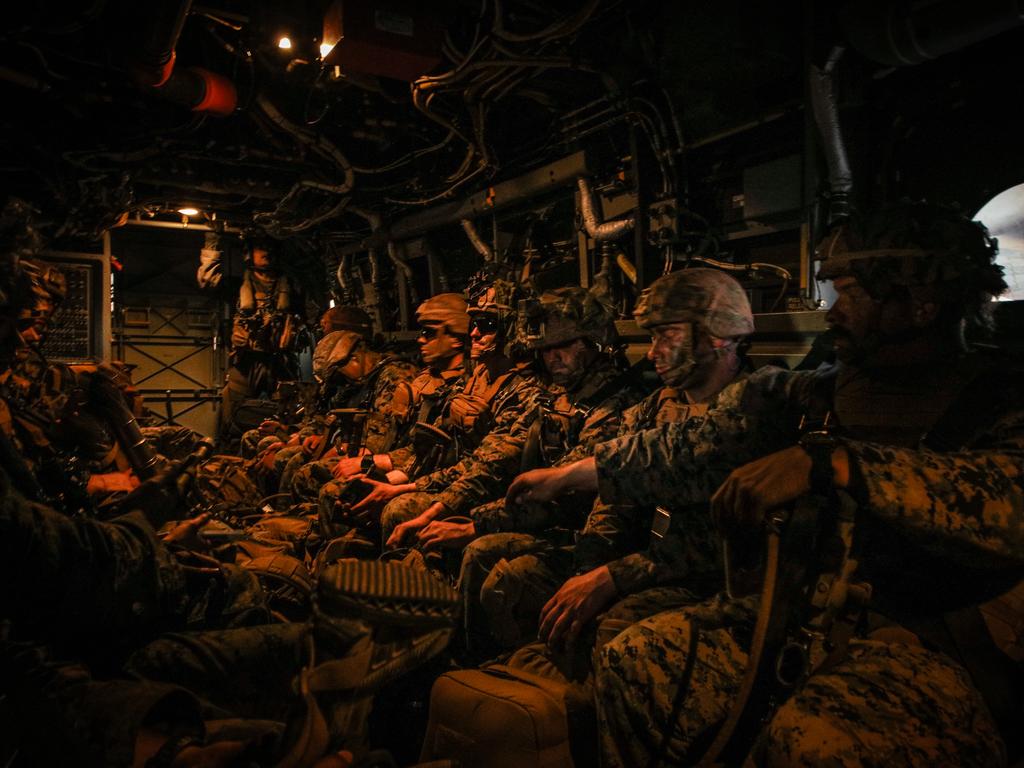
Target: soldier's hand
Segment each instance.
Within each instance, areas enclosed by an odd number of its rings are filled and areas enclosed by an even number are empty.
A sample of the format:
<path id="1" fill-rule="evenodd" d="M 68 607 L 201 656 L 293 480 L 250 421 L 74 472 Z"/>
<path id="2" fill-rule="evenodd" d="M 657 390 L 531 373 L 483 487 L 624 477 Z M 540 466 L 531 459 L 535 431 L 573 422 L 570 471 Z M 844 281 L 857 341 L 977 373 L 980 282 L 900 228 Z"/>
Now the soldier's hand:
<path id="1" fill-rule="evenodd" d="M 258 430 L 262 434 L 267 436 L 279 433 L 287 432 L 287 429 L 281 422 L 273 420 L 264 420 L 259 426 Z"/>
<path id="2" fill-rule="evenodd" d="M 565 645 L 571 648 L 584 628 L 617 596 L 617 590 L 607 566 L 602 566 L 586 573 L 570 578 L 544 606 L 541 611 L 538 637 L 552 649 Z"/>
<path id="3" fill-rule="evenodd" d="M 506 504 L 521 505 L 527 503 L 545 503 L 573 491 L 597 492 L 598 488 L 596 464 L 594 458 L 587 458 L 562 467 L 532 470 L 518 476 L 511 484 L 506 495 Z"/>
<path id="4" fill-rule="evenodd" d="M 347 479 L 361 473 L 361 457 L 357 456 L 355 457 L 345 457 L 340 459 L 332 470 L 333 476 L 338 479 Z"/>
<path id="5" fill-rule="evenodd" d="M 173 544 L 191 550 L 207 550 L 209 547 L 207 543 L 199 534 L 200 529 L 211 519 L 211 513 L 207 512 L 180 523 L 168 532 L 164 539 L 165 544 Z"/>
<path id="6" fill-rule="evenodd" d="M 476 538 L 475 524 L 471 521 L 457 522 L 446 520 L 434 520 L 425 526 L 417 535 L 419 545 L 425 551 L 435 548 L 462 549 Z"/>
<path id="7" fill-rule="evenodd" d="M 394 529 L 385 544 L 386 548 L 391 549 L 401 547 L 405 541 L 409 539 L 421 529 L 430 524 L 431 519 L 423 515 L 417 517 L 399 524 Z"/>
<path id="8" fill-rule="evenodd" d="M 734 470 L 711 498 L 712 513 L 718 525 L 725 531 L 740 531 L 761 525 L 768 512 L 795 500 L 810 491 L 811 458 L 801 446 L 794 446 L 749 463 Z M 849 461 L 845 448 L 839 445 L 832 455 L 833 470 L 836 488 L 847 487 L 849 475 Z"/>
<path id="9" fill-rule="evenodd" d="M 159 529 L 167 519 L 173 519 L 173 515 L 180 505 L 181 499 L 177 487 L 177 482 L 182 473 L 182 462 L 175 462 L 142 484 L 118 502 L 118 514 L 124 514 L 136 510 L 142 511 L 153 527 Z"/>
<path id="10" fill-rule="evenodd" d="M 370 490 L 365 497 L 351 507 L 353 512 L 370 511 L 380 510 L 390 501 L 398 496 L 417 489 L 413 484 L 394 485 L 372 479 L 365 475 L 361 474 L 352 476 L 351 480 L 361 480 L 365 485 L 370 486 Z"/>

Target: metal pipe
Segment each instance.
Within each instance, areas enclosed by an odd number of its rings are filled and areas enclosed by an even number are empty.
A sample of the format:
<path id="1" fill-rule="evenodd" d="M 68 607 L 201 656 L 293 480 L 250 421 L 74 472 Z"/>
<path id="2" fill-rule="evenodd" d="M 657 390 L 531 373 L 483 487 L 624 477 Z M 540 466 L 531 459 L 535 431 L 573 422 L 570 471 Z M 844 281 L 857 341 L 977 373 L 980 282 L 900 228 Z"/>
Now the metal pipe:
<path id="1" fill-rule="evenodd" d="M 236 227 L 226 226 L 222 228 L 215 228 L 206 224 L 197 224 L 190 221 L 187 223 L 183 223 L 149 220 L 145 220 L 138 218 L 129 218 L 123 226 L 130 226 L 175 229 L 184 231 L 219 232 L 228 232 L 238 234 L 243 234 L 243 230 Z"/>
<path id="2" fill-rule="evenodd" d="M 473 223 L 470 219 L 462 219 L 460 223 L 467 236 L 474 248 L 483 258 L 485 262 L 490 262 L 494 261 L 494 254 L 492 249 L 482 240 Z"/>
<path id="3" fill-rule="evenodd" d="M 833 74 L 835 65 L 843 54 L 844 48 L 837 47 L 832 50 L 826 63 L 822 68 L 811 64 L 809 90 L 812 110 L 818 127 L 828 169 L 830 186 L 829 209 L 829 225 L 848 218 L 850 210 L 850 194 L 853 184 L 852 174 L 844 145 L 840 126 Z"/>
<path id="4" fill-rule="evenodd" d="M 342 171 L 344 175 L 343 183 L 336 185 L 325 185 L 314 182 L 304 182 L 304 185 L 313 187 L 338 194 L 344 194 L 352 189 L 354 182 L 354 173 L 351 165 L 343 153 L 321 134 L 312 132 L 293 123 L 283 116 L 271 102 L 261 95 L 256 97 L 256 103 L 268 118 L 277 126 L 304 144 L 312 147 L 323 155 L 332 160 Z"/>
<path id="5" fill-rule="evenodd" d="M 458 201 L 447 203 L 412 214 L 396 221 L 360 242 L 345 247 L 342 252 L 357 253 L 385 244 L 389 240 L 406 240 L 466 218 L 473 219 L 543 193 L 571 184 L 574 179 L 587 172 L 585 154 L 581 151 L 534 170 L 517 178 L 503 182 Z"/>
<path id="6" fill-rule="evenodd" d="M 407 330 L 409 326 L 410 310 L 410 284 L 413 277 L 411 267 L 398 255 L 397 246 L 393 240 L 387 244 L 387 252 L 389 257 L 396 269 L 397 286 L 398 292 L 400 330 Z"/>
<path id="7" fill-rule="evenodd" d="M 960 49 L 1021 25 L 1024 20 L 1024 8 L 1019 0 L 975 0 L 969 3 L 962 0 L 920 0 L 910 3 L 866 2 L 848 3 L 840 13 L 840 19 L 848 40 L 856 49 L 870 59 L 889 66 L 914 65 Z"/>
<path id="8" fill-rule="evenodd" d="M 141 30 L 136 33 L 136 39 L 140 39 L 137 51 L 137 64 L 135 68 L 135 77 L 141 84 L 157 87 L 165 83 L 173 71 L 176 45 L 191 7 L 191 0 L 169 0 L 171 1 L 152 3 L 146 7 L 146 18 L 149 23 Z"/>
<path id="9" fill-rule="evenodd" d="M 598 242 L 620 239 L 634 229 L 636 222 L 635 214 L 623 219 L 604 223 L 600 223 L 598 215 L 594 206 L 591 190 L 587 179 L 581 176 L 577 180 L 580 197 L 580 210 L 585 229 L 589 237 Z"/>

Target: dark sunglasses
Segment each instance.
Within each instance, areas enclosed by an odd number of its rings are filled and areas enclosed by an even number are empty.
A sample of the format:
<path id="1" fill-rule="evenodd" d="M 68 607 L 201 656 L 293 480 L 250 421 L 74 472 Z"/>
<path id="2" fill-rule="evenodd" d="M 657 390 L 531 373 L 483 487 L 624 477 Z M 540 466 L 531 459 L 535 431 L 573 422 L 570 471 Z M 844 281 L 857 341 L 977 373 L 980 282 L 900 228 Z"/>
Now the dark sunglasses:
<path id="1" fill-rule="evenodd" d="M 486 335 L 496 333 L 499 329 L 499 323 L 497 319 L 488 315 L 473 315 L 469 321 L 469 331 L 478 330 L 481 335 Z"/>
<path id="2" fill-rule="evenodd" d="M 428 341 L 437 337 L 441 329 L 436 326 L 427 326 L 425 325 L 420 327 L 419 337 L 423 338 Z"/>

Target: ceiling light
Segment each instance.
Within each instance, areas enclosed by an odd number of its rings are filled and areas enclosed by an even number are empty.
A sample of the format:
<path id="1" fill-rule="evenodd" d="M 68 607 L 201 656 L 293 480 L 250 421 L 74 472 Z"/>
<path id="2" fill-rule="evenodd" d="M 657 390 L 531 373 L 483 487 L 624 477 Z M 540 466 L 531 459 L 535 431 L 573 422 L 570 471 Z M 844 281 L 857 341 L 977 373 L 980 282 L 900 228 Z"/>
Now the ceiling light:
<path id="1" fill-rule="evenodd" d="M 334 45 L 324 42 L 319 45 L 319 49 L 321 58 L 325 58 L 331 51 L 333 49 Z"/>
<path id="2" fill-rule="evenodd" d="M 184 216 L 193 217 L 199 215 L 199 210 L 193 207 L 185 207 L 178 209 L 178 213 Z"/>
<path id="3" fill-rule="evenodd" d="M 278 42 L 278 48 L 287 50 L 292 48 L 292 44 L 290 38 L 286 36 L 282 36 Z"/>

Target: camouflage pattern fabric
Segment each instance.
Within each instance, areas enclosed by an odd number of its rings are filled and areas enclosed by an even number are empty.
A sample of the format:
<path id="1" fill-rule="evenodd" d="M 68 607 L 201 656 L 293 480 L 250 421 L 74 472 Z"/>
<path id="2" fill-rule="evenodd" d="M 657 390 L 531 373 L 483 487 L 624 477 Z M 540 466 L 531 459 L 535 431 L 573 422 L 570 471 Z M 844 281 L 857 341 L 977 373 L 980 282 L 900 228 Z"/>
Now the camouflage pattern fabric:
<path id="1" fill-rule="evenodd" d="M 479 598 L 492 634 L 513 647 L 536 634 L 540 610 L 570 576 L 607 564 L 620 596 L 626 596 L 657 584 L 685 581 L 695 590 L 708 594 L 720 583 L 719 544 L 709 516 L 700 505 L 676 512 L 676 526 L 660 539 L 650 536 L 653 512 L 650 507 L 637 507 L 627 504 L 609 505 L 596 501 L 569 558 L 542 548 L 519 562 L 501 552 L 502 539 L 488 536 L 474 543 L 472 553 L 479 563 L 506 561 L 483 583 Z M 684 421 L 704 414 L 708 407 L 691 404 L 673 388 L 662 387 L 640 402 L 626 409 L 621 418 L 609 419 L 604 423 L 616 426 L 618 435 L 632 434 L 657 424 Z M 565 509 L 566 501 L 558 505 L 525 505 L 524 509 L 506 513 L 506 519 L 519 518 L 523 523 L 545 518 L 538 512 Z M 484 554 L 487 546 L 497 546 L 495 557 Z M 492 514 L 487 506 L 471 514 Z M 669 607 L 651 605 L 651 614 Z"/>
<path id="2" fill-rule="evenodd" d="M 199 702 L 193 695 L 177 685 L 133 680 L 102 680 L 94 678 L 83 664 L 55 660 L 42 646 L 0 639 L 0 678 L 4 681 L 5 703 L 5 746 L 17 748 L 18 760 L 27 765 L 65 765 L 73 754 L 76 766 L 132 766 L 139 731 L 158 717 L 165 722 L 173 724 L 177 732 L 203 738 L 204 731 Z"/>
<path id="3" fill-rule="evenodd" d="M 537 617 L 545 602 L 561 583 L 564 568 L 554 569 L 557 548 L 549 540 L 526 533 L 498 533 L 484 536 L 470 543 L 463 552 L 458 588 L 463 600 L 463 617 L 467 648 L 484 658 L 496 649 L 516 647 L 536 635 Z M 571 563 L 571 555 L 562 551 L 562 560 Z"/>
<path id="4" fill-rule="evenodd" d="M 758 372 L 731 398 L 731 407 L 711 411 L 699 424 L 671 425 L 601 445 L 596 452 L 602 498 L 647 503 L 669 498 L 697 502 L 708 497 L 732 465 L 793 444 L 799 414 L 814 410 L 812 401 L 824 391 L 840 425 L 851 465 L 851 494 L 861 505 L 856 534 L 862 545 L 860 576 L 873 583 L 872 608 L 893 623 L 908 627 L 932 644 L 942 642 L 933 625 L 948 611 L 981 602 L 1017 581 L 1024 566 L 1024 414 L 1018 402 L 1019 376 L 997 366 L 979 387 L 964 386 L 979 371 L 978 356 L 967 356 L 948 364 L 868 373 L 849 369 L 814 373 Z M 761 762 L 768 765 L 945 764 L 1000 765 L 1006 758 L 991 717 L 961 666 L 934 651 L 868 638 L 853 640 L 847 657 L 826 674 L 816 675 L 779 711 L 763 736 Z M 668 734 L 667 760 L 680 760 L 688 746 L 722 715 L 742 673 L 745 640 L 706 612 L 691 609 L 660 614 L 629 629 L 603 649 L 597 681 L 603 752 L 608 765 L 639 765 L 657 756 L 660 747 L 647 734 Z M 690 691 L 676 691 L 694 625 L 700 632 Z M 955 406 L 961 434 L 944 440 L 945 412 Z M 675 723 L 667 718 L 680 694 L 683 703 Z M 734 609 L 727 601 L 719 601 L 718 614 Z M 970 653 L 970 648 L 953 645 L 955 652 Z"/>
<path id="5" fill-rule="evenodd" d="M 435 501 L 443 504 L 453 514 L 463 514 L 484 501 L 498 497 L 518 471 L 537 397 L 541 391 L 537 377 L 525 369 L 517 369 L 505 382 L 489 404 L 491 427 L 483 436 L 463 435 L 464 452 L 455 464 L 414 480 L 417 489 L 435 495 Z M 469 393 L 486 391 L 491 383 L 489 376 L 479 372 L 466 386 Z"/>
<path id="6" fill-rule="evenodd" d="M 396 405 L 396 401 L 405 402 L 405 398 L 396 398 L 396 393 L 410 384 L 416 376 L 418 370 L 410 363 L 394 358 L 387 358 L 379 364 L 375 371 L 368 375 L 360 396 L 355 401 L 358 407 L 364 408 L 377 416 L 368 420 L 363 446 L 372 453 L 385 453 L 404 432 L 411 413 L 407 402 L 401 406 Z M 310 462 L 307 455 L 302 462 L 294 458 L 295 454 L 291 451 L 283 457 L 275 476 L 283 481 L 287 469 L 288 483 L 281 482 L 278 487 L 281 492 L 290 492 L 297 501 L 313 501 L 317 499 L 324 484 L 333 479 L 333 469 L 338 459 L 333 457 Z"/>
<path id="7" fill-rule="evenodd" d="M 985 706 L 963 669 L 942 655 L 913 644 L 853 640 L 846 658 L 826 674 L 815 675 L 775 713 L 755 751 L 757 765 L 774 766 L 950 765 L 989 766 L 1005 765 L 1005 750 Z M 726 717 L 745 670 L 751 615 L 719 599 L 697 607 L 662 613 L 637 623 L 605 645 L 599 653 L 596 687 L 603 764 L 610 766 L 647 765 L 658 759 L 669 765 L 694 761 L 699 755 L 688 754 L 698 737 Z M 697 631 L 697 656 L 687 692 L 678 689 L 680 675 L 690 662 L 687 656 L 693 631 Z M 675 722 L 670 719 L 682 695 L 683 707 Z"/>

